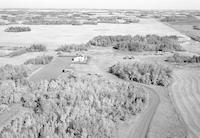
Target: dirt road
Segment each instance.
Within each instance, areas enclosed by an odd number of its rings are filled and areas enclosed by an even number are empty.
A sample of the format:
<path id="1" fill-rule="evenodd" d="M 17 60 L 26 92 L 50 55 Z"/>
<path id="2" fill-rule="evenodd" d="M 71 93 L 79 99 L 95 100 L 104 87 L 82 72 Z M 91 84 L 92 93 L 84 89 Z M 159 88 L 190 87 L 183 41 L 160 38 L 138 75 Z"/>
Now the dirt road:
<path id="1" fill-rule="evenodd" d="M 186 124 L 190 131 L 189 133 L 189 137 L 192 138 L 200 138 L 200 73 L 199 69 L 194 69 L 189 68 L 191 69 L 180 69 L 175 71 L 174 74 L 174 83 L 173 83 L 171 88 L 172 90 L 172 94 L 173 98 L 178 110 L 182 116 Z"/>
<path id="2" fill-rule="evenodd" d="M 153 117 L 155 113 L 160 101 L 159 97 L 155 92 L 153 89 L 146 87 L 144 87 L 145 91 L 148 91 L 149 93 L 149 104 L 148 106 L 140 116 L 139 121 L 138 119 L 136 126 L 135 124 L 134 129 L 130 129 L 132 130 L 130 131 L 127 138 L 145 138 L 150 124 Z"/>

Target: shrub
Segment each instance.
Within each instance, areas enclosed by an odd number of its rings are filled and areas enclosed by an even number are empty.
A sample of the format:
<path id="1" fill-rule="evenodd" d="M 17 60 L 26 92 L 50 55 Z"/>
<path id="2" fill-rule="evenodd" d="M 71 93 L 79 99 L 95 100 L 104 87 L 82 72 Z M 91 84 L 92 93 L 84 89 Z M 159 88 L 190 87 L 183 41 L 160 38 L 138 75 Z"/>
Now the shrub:
<path id="1" fill-rule="evenodd" d="M 8 32 L 26 32 L 31 31 L 31 28 L 29 27 L 9 27 L 3 31 Z"/>
<path id="2" fill-rule="evenodd" d="M 78 44 L 80 45 L 74 44 L 68 44 L 70 45 L 64 44 L 66 45 L 63 45 L 55 50 L 58 51 L 66 52 L 77 51 L 87 51 L 87 46 L 84 44 Z"/>
<path id="3" fill-rule="evenodd" d="M 113 46 L 114 49 L 123 50 L 140 52 L 141 51 L 179 51 L 183 50 L 178 41 L 178 37 L 176 36 L 165 36 L 161 37 L 156 35 L 151 35 L 141 36 L 137 35 L 133 37 L 129 35 L 124 36 L 120 36 L 98 36 L 94 38 L 88 42 L 88 45 L 95 46 L 102 46 L 104 47 Z"/>
<path id="4" fill-rule="evenodd" d="M 54 56 L 38 56 L 38 57 L 27 60 L 24 64 L 27 64 L 25 65 L 30 64 L 34 64 L 35 65 L 41 64 L 45 65 L 43 64 L 48 64 L 52 61 L 53 57 Z"/>
<path id="5" fill-rule="evenodd" d="M 183 56 L 177 53 L 175 53 L 172 57 L 168 57 L 165 61 L 169 62 L 184 63 L 200 63 L 200 56 L 192 56 L 194 57 L 187 56 Z"/>
<path id="6" fill-rule="evenodd" d="M 28 48 L 27 47 L 27 52 L 42 52 L 48 50 L 45 48 L 47 47 L 41 44 L 34 44 L 32 45 Z"/>
<path id="7" fill-rule="evenodd" d="M 13 97 L 13 91 L 17 93 L 23 106 L 32 110 L 32 112 L 26 117 L 22 117 L 11 122 L 11 124 L 4 128 L 0 135 L 0 136 L 5 138 L 14 136 L 25 137 L 67 137 L 71 138 L 76 137 L 86 137 L 90 138 L 99 137 L 109 138 L 114 137 L 114 132 L 113 130 L 119 121 L 123 121 L 140 112 L 143 108 L 146 102 L 146 93 L 143 89 L 136 87 L 132 84 L 127 82 L 121 83 L 108 80 L 101 77 L 93 76 L 78 76 L 73 74 L 69 74 L 56 80 L 46 81 L 34 83 L 31 83 L 24 88 L 12 84 L 0 86 L 0 90 L 4 92 L 9 86 L 9 90 L 6 96 L 0 96 L 1 100 L 0 101 L 8 102 L 10 98 L 5 97 Z M 18 124 L 16 128 L 16 124 Z"/>
<path id="8" fill-rule="evenodd" d="M 109 68 L 109 72 L 119 77 L 120 78 L 127 80 L 134 81 L 141 83 L 148 84 L 156 85 L 165 86 L 169 85 L 172 71 L 168 67 L 160 66 L 162 65 L 145 64 L 130 62 L 125 62 L 123 63 L 119 63 Z"/>
<path id="9" fill-rule="evenodd" d="M 23 82 L 28 75 L 30 71 L 26 66 L 21 65 L 17 66 L 10 65 L 6 65 L 2 67 L 0 67 L 0 81 L 11 80 L 12 80 L 16 82 L 18 81 Z"/>

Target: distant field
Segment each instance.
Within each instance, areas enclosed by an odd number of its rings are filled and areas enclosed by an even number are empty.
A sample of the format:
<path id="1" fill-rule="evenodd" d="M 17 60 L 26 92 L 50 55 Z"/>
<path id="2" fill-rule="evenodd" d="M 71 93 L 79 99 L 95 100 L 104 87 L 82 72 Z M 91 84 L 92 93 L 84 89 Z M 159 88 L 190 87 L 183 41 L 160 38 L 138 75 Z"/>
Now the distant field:
<path id="1" fill-rule="evenodd" d="M 200 19 L 190 20 L 188 18 L 188 20 L 177 22 L 168 22 L 167 24 L 178 31 L 187 35 L 192 38 L 196 38 L 196 40 L 200 41 L 200 30 L 197 30 L 192 27 L 195 26 L 199 26 L 200 24 Z"/>
<path id="2" fill-rule="evenodd" d="M 82 26 L 62 25 L 32 25 L 28 26 L 30 27 L 32 31 L 31 32 L 11 33 L 4 32 L 4 29 L 8 27 L 9 26 L 0 26 L 0 46 L 27 46 L 27 47 L 34 43 L 41 43 L 47 45 L 48 49 L 54 49 L 58 48 L 61 44 L 80 43 L 84 43 L 88 41 L 94 37 L 98 35 L 134 35 L 138 34 L 140 35 L 153 34 L 162 35 L 160 36 L 167 35 L 177 35 L 182 36 L 179 32 L 153 19 L 140 19 L 142 20 L 138 23 L 132 24 L 109 24 L 87 25 Z"/>
<path id="3" fill-rule="evenodd" d="M 57 78 L 60 74 L 61 75 L 63 69 L 69 69 L 73 67 L 70 67 L 71 63 L 73 57 L 57 57 L 57 58 L 47 65 L 45 66 L 32 76 L 28 79 L 32 81 L 48 80 Z"/>
<path id="4" fill-rule="evenodd" d="M 181 25 L 183 24 L 179 25 L 172 25 L 174 24 L 170 25 L 177 30 L 181 32 L 186 34 L 189 33 L 200 36 L 200 30 L 197 30 L 193 29 L 193 24 L 189 25 Z M 199 24 L 200 26 L 200 23 Z"/>
<path id="5" fill-rule="evenodd" d="M 31 58 L 34 58 L 38 56 L 47 55 L 45 54 L 51 55 L 55 55 L 55 52 L 51 51 L 47 51 L 49 52 L 37 52 L 27 53 L 16 57 L 10 58 L 12 57 L 0 57 L 0 66 L 6 65 L 7 64 L 18 65 L 22 64 L 26 61 Z"/>

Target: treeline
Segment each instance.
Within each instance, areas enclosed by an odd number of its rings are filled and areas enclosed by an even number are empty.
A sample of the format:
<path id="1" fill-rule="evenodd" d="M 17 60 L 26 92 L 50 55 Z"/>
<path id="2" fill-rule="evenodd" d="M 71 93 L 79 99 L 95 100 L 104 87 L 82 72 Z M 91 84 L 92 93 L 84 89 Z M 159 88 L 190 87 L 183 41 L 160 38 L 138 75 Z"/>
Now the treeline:
<path id="1" fill-rule="evenodd" d="M 76 137 L 93 138 L 97 137 L 110 138 L 114 138 L 114 129 L 117 124 L 118 123 L 126 120 L 142 111 L 146 103 L 147 95 L 145 91 L 141 88 L 136 87 L 132 84 L 127 82 L 114 82 L 94 75 L 90 76 L 78 76 L 74 74 L 68 74 L 56 80 L 37 82 L 33 83 L 33 82 L 26 86 L 16 85 L 12 83 L 4 82 L 6 84 L 0 86 L 1 95 L 0 98 L 1 103 L 7 104 L 16 103 L 20 103 L 25 107 L 31 110 L 32 112 L 25 116 L 15 120 L 1 131 L 0 136 L 4 138 L 19 137 L 27 137 L 31 138 L 40 137 L 52 137 L 56 138 L 63 137 L 73 138 Z"/>
<path id="2" fill-rule="evenodd" d="M 43 52 L 47 50 L 45 45 L 39 44 L 32 44 L 30 47 L 26 48 L 21 48 L 18 50 L 12 52 L 8 54 L 9 57 L 13 57 L 18 56 L 24 54 L 28 52 Z"/>
<path id="3" fill-rule="evenodd" d="M 43 65 L 48 64 L 53 60 L 53 56 L 47 56 L 49 55 L 45 56 L 39 56 L 35 58 L 32 58 L 28 60 L 24 63 L 25 65 L 30 64 L 39 65 L 39 64 Z"/>
<path id="4" fill-rule="evenodd" d="M 200 26 L 193 26 L 193 29 L 198 30 L 200 30 Z"/>
<path id="5" fill-rule="evenodd" d="M 4 30 L 6 32 L 26 32 L 31 31 L 31 28 L 29 27 L 9 27 Z"/>
<path id="6" fill-rule="evenodd" d="M 63 45 L 60 47 L 55 50 L 57 51 L 67 52 L 78 51 L 87 51 L 88 46 L 85 44 L 67 44 Z"/>
<path id="7" fill-rule="evenodd" d="M 94 38 L 88 42 L 88 45 L 95 46 L 99 46 L 106 47 L 111 46 L 115 49 L 121 50 L 134 51 L 138 52 L 145 51 L 164 51 L 162 52 L 171 51 L 179 51 L 183 50 L 181 46 L 178 41 L 178 37 L 176 36 L 163 36 L 163 37 L 156 35 L 150 35 L 142 36 L 138 35 L 131 37 L 133 36 L 128 35 L 122 36 L 123 35 L 120 35 L 116 36 L 98 36 Z"/>
<path id="8" fill-rule="evenodd" d="M 165 61 L 169 62 L 184 63 L 200 63 L 200 56 L 191 56 L 193 57 L 188 56 L 184 56 L 177 53 L 175 53 L 172 57 L 168 57 Z"/>
<path id="9" fill-rule="evenodd" d="M 33 44 L 28 48 L 27 49 L 26 48 L 27 52 L 40 52 L 47 51 L 46 46 L 42 44 Z"/>
<path id="10" fill-rule="evenodd" d="M 123 62 L 125 63 L 120 63 L 116 64 L 111 67 L 110 66 L 109 72 L 119 77 L 120 78 L 127 80 L 134 81 L 141 83 L 148 84 L 156 85 L 165 86 L 169 85 L 172 71 L 170 68 L 160 65 L 148 64 L 132 62 Z"/>

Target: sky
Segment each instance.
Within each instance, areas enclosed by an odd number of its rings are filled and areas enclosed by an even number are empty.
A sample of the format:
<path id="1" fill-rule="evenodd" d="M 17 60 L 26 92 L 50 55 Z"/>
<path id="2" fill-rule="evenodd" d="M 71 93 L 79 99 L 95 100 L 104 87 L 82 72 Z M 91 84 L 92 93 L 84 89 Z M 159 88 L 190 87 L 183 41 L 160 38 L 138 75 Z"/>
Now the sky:
<path id="1" fill-rule="evenodd" d="M 81 8 L 100 9 L 149 9 L 183 9 L 196 10 L 200 10 L 200 0 L 0 0 L 0 8 L 62 8 L 66 9 L 71 8 Z"/>

